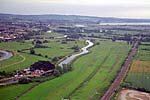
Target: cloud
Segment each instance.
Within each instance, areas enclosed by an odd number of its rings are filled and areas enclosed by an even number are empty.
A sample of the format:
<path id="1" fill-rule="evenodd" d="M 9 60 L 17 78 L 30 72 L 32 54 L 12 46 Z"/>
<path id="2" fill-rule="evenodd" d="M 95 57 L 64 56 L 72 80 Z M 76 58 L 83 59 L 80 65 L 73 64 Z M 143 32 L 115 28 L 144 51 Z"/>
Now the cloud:
<path id="1" fill-rule="evenodd" d="M 104 16 L 120 17 L 139 18 L 150 18 L 150 12 L 149 14 L 150 8 L 150 3 L 147 3 L 147 0 L 109 0 L 109 3 L 108 0 L 1 0 L 0 3 L 0 13 L 5 13 L 24 14 L 69 14 L 73 15 L 73 14 L 77 15 Z"/>

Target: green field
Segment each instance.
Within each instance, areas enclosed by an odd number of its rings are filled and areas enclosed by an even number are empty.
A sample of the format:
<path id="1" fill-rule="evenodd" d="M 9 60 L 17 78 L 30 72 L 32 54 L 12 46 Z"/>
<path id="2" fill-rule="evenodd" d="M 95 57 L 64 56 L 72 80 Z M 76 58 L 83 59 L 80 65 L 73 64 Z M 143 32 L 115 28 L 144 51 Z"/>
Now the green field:
<path id="1" fill-rule="evenodd" d="M 70 55 L 75 52 L 70 48 L 74 46 L 74 45 L 78 45 L 79 47 L 80 48 L 84 46 L 85 46 L 85 42 L 83 40 L 81 41 L 77 40 L 79 41 L 68 41 L 67 44 L 62 44 L 61 41 L 56 40 L 52 40 L 48 39 L 49 43 L 45 43 L 41 45 L 45 45 L 49 47 L 47 48 L 36 48 L 35 50 L 36 54 L 42 54 L 42 56 L 39 56 L 28 54 L 29 53 L 27 50 L 27 53 L 17 53 L 17 50 L 28 49 L 32 47 L 33 47 L 32 40 L 28 40 L 24 42 L 4 42 L 0 43 L 0 46 L 2 49 L 12 51 L 14 54 L 14 56 L 7 60 L 1 61 L 0 64 L 0 71 L 8 71 L 8 72 L 17 70 L 18 69 L 22 69 L 28 67 L 35 62 L 39 61 L 40 60 L 46 60 L 50 61 L 53 59 L 51 58 L 57 57 Z M 45 54 L 46 55 L 50 58 L 52 59 L 45 58 Z"/>
<path id="2" fill-rule="evenodd" d="M 94 46 L 94 47 L 90 49 L 91 53 L 87 55 L 83 56 L 79 58 L 72 64 L 73 70 L 73 71 L 67 73 L 59 77 L 49 81 L 42 83 L 33 89 L 23 96 L 20 100 L 59 100 L 64 97 L 69 98 L 71 98 L 71 100 L 84 100 L 93 99 L 93 100 L 99 98 L 99 96 L 101 96 L 111 83 L 113 79 L 117 74 L 121 66 L 121 65 L 125 59 L 129 50 L 130 46 L 127 45 L 127 43 L 119 42 L 110 42 L 106 41 L 104 42 L 100 41 L 100 45 Z"/>
<path id="3" fill-rule="evenodd" d="M 82 41 L 77 40 L 79 41 L 68 41 L 67 44 L 62 44 L 61 41 L 56 41 L 58 40 L 54 41 L 56 40 L 52 41 L 48 42 L 50 43 L 46 43 L 43 45 L 50 47 L 48 48 L 36 48 L 35 51 L 38 55 L 40 53 L 45 56 L 46 55 L 51 58 L 62 56 L 72 55 L 71 54 L 73 53 L 75 52 L 70 48 L 73 47 L 74 45 L 78 45 L 79 48 L 81 48 L 85 46 L 85 41 L 82 40 Z"/>
<path id="4" fill-rule="evenodd" d="M 150 61 L 150 50 L 144 50 L 146 49 L 150 49 L 150 45 L 144 45 L 140 45 L 139 48 L 139 50 L 136 58 L 135 59 L 142 61 Z M 148 42 L 146 42 L 147 44 L 148 44 Z M 150 44 L 150 41 L 149 43 Z"/>
<path id="5" fill-rule="evenodd" d="M 150 91 L 149 82 L 150 84 L 150 51 L 148 50 L 141 50 L 144 49 L 150 48 L 150 45 L 140 45 L 139 48 L 138 52 L 134 60 L 131 65 L 130 69 L 125 80 L 125 85 L 133 88 L 138 88 L 143 89 L 149 91 Z M 147 44 L 149 43 L 145 43 L 143 44 Z"/>
<path id="6" fill-rule="evenodd" d="M 40 60 L 50 60 L 39 56 L 31 55 L 23 53 L 19 54 L 23 56 L 21 57 L 25 57 L 24 58 L 20 58 L 20 56 L 19 55 L 12 57 L 12 58 L 1 62 L 1 64 L 4 64 L 2 65 L 4 66 L 0 67 L 0 71 L 4 71 L 11 72 L 16 70 L 20 70 L 24 68 L 30 67 L 30 65 L 31 65 L 35 62 L 39 61 Z"/>
<path id="7" fill-rule="evenodd" d="M 27 90 L 31 87 L 37 83 L 31 83 L 29 84 L 24 84 L 12 85 L 8 86 L 0 87 L 0 99 L 3 100 L 16 100 L 15 97 L 16 97 L 22 93 Z"/>
<path id="8" fill-rule="evenodd" d="M 12 51 L 14 54 L 14 56 L 7 60 L 1 61 L 0 64 L 0 71 L 13 71 L 18 69 L 22 69 L 26 67 L 28 67 L 35 62 L 39 60 L 48 60 L 48 59 L 40 57 L 39 57 L 32 55 L 21 53 L 17 53 L 17 50 L 25 49 L 26 47 L 26 49 L 32 47 L 32 43 L 31 45 L 30 42 L 20 43 L 22 42 L 2 42 L 1 44 L 0 42 L 0 46 L 2 49 Z"/>
<path id="9" fill-rule="evenodd" d="M 63 34 L 55 33 L 45 33 L 41 35 L 35 35 L 38 36 L 46 38 L 53 37 L 58 37 L 63 36 Z"/>

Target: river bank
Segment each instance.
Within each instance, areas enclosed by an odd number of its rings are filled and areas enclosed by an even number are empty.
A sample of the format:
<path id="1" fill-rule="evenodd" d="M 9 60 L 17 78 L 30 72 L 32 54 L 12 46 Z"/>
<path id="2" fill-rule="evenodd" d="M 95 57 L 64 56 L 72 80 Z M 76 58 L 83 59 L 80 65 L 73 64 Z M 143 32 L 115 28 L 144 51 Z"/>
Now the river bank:
<path id="1" fill-rule="evenodd" d="M 86 40 L 86 43 L 88 43 L 88 45 L 80 49 L 83 51 L 77 54 L 71 55 L 73 56 L 68 57 L 64 60 L 58 64 L 58 66 L 63 67 L 63 65 L 68 64 L 71 62 L 77 57 L 81 55 L 86 54 L 90 51 L 86 50 L 94 45 L 94 43 L 89 40 Z"/>
<path id="2" fill-rule="evenodd" d="M 14 55 L 10 52 L 4 50 L 0 50 L 0 54 L 1 53 L 4 55 L 0 57 L 0 61 L 2 61 L 8 59 Z"/>

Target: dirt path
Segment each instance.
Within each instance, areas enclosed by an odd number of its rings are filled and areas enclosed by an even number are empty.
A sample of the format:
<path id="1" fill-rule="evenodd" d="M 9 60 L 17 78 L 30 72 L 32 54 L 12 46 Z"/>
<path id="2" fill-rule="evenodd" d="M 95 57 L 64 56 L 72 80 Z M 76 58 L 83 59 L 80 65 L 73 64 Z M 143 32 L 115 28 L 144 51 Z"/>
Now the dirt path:
<path id="1" fill-rule="evenodd" d="M 141 39 L 141 36 L 139 37 L 138 38 L 134 44 L 127 58 L 122 66 L 122 67 L 118 75 L 110 87 L 103 96 L 100 100 L 110 100 L 111 96 L 114 95 L 117 88 L 120 84 L 126 73 L 128 68 L 132 61 L 132 59 L 135 54 L 137 50 L 137 48 L 136 48 L 138 45 Z"/>

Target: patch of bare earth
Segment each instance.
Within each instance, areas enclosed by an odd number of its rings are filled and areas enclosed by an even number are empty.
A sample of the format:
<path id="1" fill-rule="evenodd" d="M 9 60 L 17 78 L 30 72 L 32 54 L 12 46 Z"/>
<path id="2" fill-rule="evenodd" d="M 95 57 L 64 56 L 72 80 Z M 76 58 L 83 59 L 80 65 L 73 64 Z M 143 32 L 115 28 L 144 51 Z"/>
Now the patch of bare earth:
<path id="1" fill-rule="evenodd" d="M 117 99 L 118 100 L 150 100 L 150 93 L 143 92 L 135 90 L 126 89 L 122 89 L 124 90 L 121 90 Z"/>

